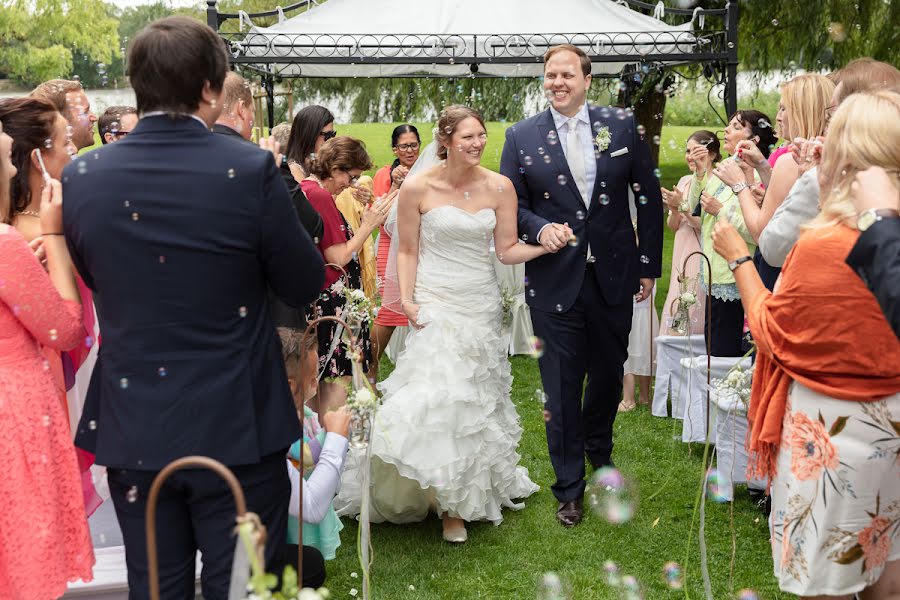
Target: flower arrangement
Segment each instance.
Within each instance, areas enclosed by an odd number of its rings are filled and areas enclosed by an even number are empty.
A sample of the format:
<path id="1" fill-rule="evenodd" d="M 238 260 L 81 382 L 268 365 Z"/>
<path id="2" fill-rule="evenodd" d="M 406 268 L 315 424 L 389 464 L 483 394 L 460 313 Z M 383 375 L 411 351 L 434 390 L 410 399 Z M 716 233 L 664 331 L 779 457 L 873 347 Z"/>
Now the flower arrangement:
<path id="1" fill-rule="evenodd" d="M 507 287 L 502 287 L 500 291 L 501 299 L 502 319 L 501 323 L 502 327 L 506 328 L 510 326 L 512 322 L 512 308 L 515 303 L 515 297 Z"/>
<path id="2" fill-rule="evenodd" d="M 710 383 L 720 397 L 727 396 L 736 397 L 743 404 L 745 408 L 749 406 L 750 395 L 751 397 L 753 367 L 746 371 L 742 370 L 739 362 L 720 379 L 712 379 Z"/>
<path id="3" fill-rule="evenodd" d="M 366 448 L 370 440 L 375 415 L 382 402 L 380 397 L 372 387 L 367 378 L 361 375 L 357 377 L 355 372 L 354 379 L 354 388 L 348 396 L 347 405 L 351 415 L 350 445 L 357 448 Z M 359 363 L 354 363 L 354 371 L 358 369 Z"/>
<path id="4" fill-rule="evenodd" d="M 340 279 L 331 286 L 332 291 L 337 294 L 342 294 L 345 299 L 345 303 L 342 309 L 336 315 L 346 321 L 354 331 L 356 335 L 363 325 L 371 323 L 374 317 L 374 310 L 371 302 L 363 290 L 348 288 Z"/>
<path id="5" fill-rule="evenodd" d="M 697 295 L 695 290 L 696 282 L 696 278 L 690 278 L 683 275 L 678 275 L 679 289 L 679 295 L 673 305 L 675 313 L 671 320 L 670 328 L 678 335 L 687 335 L 690 330 L 690 309 L 698 303 Z"/>
<path id="6" fill-rule="evenodd" d="M 598 150 L 601 152 L 605 151 L 609 146 L 611 142 L 611 134 L 608 127 L 604 126 L 598 129 L 594 141 L 594 143 Z"/>

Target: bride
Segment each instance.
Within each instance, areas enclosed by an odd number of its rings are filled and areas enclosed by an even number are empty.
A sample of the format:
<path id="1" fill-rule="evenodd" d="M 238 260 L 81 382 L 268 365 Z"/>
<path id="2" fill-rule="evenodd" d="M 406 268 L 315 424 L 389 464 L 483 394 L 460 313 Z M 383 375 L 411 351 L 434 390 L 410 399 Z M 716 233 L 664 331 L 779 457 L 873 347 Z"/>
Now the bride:
<path id="1" fill-rule="evenodd" d="M 514 501 L 529 496 L 539 489 L 518 464 L 517 448 L 522 431 L 510 395 L 512 377 L 501 330 L 502 312 L 500 294 L 490 252 L 492 237 L 499 261 L 510 265 L 524 262 L 547 252 L 540 246 L 517 242 L 517 196 L 509 179 L 479 165 L 487 141 L 484 122 L 478 111 L 457 104 L 443 109 L 431 149 L 437 148 L 437 157 L 429 162 L 427 149 L 402 187 L 397 206 L 396 279 L 393 286 L 390 265 L 386 276 L 384 305 L 397 301 L 413 327 L 392 374 L 379 385 L 385 400 L 376 418 L 372 441 L 372 519 L 405 522 L 425 519 L 431 507 L 442 516 L 444 540 L 459 543 L 467 540 L 466 521 L 502 522 L 501 508 L 521 509 L 524 505 Z M 346 492 L 352 494 L 354 474 L 344 476 Z M 342 510 L 343 514 L 358 512 L 358 507 Z"/>

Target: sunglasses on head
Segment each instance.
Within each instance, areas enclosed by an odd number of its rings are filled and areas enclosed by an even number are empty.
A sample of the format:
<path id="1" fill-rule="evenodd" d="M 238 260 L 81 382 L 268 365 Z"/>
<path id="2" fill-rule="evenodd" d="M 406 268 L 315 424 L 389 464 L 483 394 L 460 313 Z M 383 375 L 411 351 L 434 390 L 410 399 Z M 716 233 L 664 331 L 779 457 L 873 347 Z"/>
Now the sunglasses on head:
<path id="1" fill-rule="evenodd" d="M 318 135 L 322 136 L 325 141 L 327 141 L 337 136 L 337 132 L 333 130 L 332 131 L 322 132 Z"/>

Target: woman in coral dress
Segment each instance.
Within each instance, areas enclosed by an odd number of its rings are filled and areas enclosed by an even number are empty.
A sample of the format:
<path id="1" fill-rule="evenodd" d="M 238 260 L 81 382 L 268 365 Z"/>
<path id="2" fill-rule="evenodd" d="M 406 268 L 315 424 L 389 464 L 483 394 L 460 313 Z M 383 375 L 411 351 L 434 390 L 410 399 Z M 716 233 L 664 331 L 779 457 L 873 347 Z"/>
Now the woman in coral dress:
<path id="1" fill-rule="evenodd" d="M 75 347 L 82 339 L 81 307 L 70 258 L 62 236 L 61 187 L 55 180 L 42 193 L 40 220 L 50 277 L 20 233 L 11 226 L 0 224 L 0 463 L 5 471 L 0 481 L 0 598 L 7 600 L 46 600 L 62 597 L 70 580 L 91 580 L 94 558 L 87 524 L 78 464 L 63 406 L 41 350 L 41 345 L 64 351 Z M 9 160 L 10 138 L 0 132 L 0 220 L 6 221 L 9 212 L 8 181 L 14 169 Z"/>

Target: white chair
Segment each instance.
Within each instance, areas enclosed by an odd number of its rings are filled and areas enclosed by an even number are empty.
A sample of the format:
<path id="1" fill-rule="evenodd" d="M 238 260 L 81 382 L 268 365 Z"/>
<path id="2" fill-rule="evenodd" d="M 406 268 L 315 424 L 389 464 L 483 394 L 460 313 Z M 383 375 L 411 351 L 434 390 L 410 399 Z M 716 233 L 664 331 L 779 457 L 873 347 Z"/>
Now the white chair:
<path id="1" fill-rule="evenodd" d="M 706 354 L 705 343 L 702 335 L 682 336 L 661 335 L 656 338 L 656 356 L 657 360 L 655 385 L 651 409 L 653 416 L 668 417 L 668 402 L 671 398 L 672 408 L 672 417 L 682 419 L 684 412 L 684 399 L 688 397 L 687 370 L 681 365 L 681 359 Z"/>
<path id="2" fill-rule="evenodd" d="M 682 442 L 696 442 L 715 441 L 716 408 L 710 396 L 710 404 L 712 409 L 709 413 L 709 430 L 707 430 L 707 355 L 702 355 L 692 358 L 685 358 L 680 362 L 688 369 L 688 395 L 683 414 L 683 421 Z M 709 360 L 709 379 L 722 379 L 731 368 L 741 360 L 739 357 L 713 357 Z M 745 370 L 750 368 L 751 362 L 749 357 L 742 360 L 741 365 Z"/>
<path id="3" fill-rule="evenodd" d="M 715 405 L 716 415 L 716 463 L 720 478 L 720 487 L 724 500 L 733 501 L 733 484 L 747 484 L 750 489 L 766 490 L 766 480 L 748 479 L 746 473 L 748 461 L 748 454 L 746 445 L 749 425 L 745 406 L 736 394 L 728 392 L 721 393 L 714 389 L 710 389 L 711 403 Z"/>

